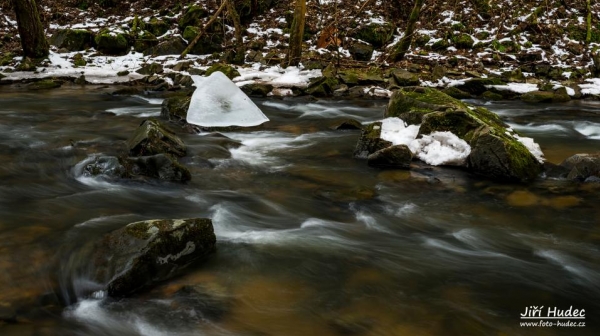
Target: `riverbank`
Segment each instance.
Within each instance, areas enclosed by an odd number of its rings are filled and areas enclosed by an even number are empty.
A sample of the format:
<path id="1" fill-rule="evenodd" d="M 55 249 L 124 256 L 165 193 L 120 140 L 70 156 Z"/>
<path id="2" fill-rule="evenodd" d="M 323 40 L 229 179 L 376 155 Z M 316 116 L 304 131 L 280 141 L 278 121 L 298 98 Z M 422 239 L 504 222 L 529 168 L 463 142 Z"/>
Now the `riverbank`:
<path id="1" fill-rule="evenodd" d="M 404 61 L 389 64 L 387 56 L 402 36 L 409 10 L 391 7 L 383 2 L 354 3 L 346 0 L 309 3 L 303 58 L 300 67 L 282 67 L 287 48 L 292 6 L 284 1 L 259 1 L 248 7 L 241 1 L 235 1 L 243 26 L 241 47 L 235 41 L 233 23 L 225 16 L 210 29 L 194 51 L 181 60 L 179 56 L 187 44 L 217 9 L 217 2 L 205 0 L 183 7 L 172 1 L 107 2 L 76 1 L 67 5 L 54 1 L 42 3 L 42 15 L 52 47 L 51 55 L 37 67 L 26 66 L 19 56 L 19 46 L 14 17 L 5 5 L 0 16 L 1 41 L 0 82 L 13 84 L 55 78 L 86 84 L 126 83 L 147 91 L 175 90 L 191 86 L 190 75 L 203 74 L 216 62 L 234 66 L 240 75 L 231 77 L 239 86 L 264 85 L 259 94 L 278 96 L 307 95 L 353 97 L 389 97 L 394 90 L 405 85 L 418 85 L 445 88 L 459 86 L 474 78 L 483 80 L 485 90 L 465 91 L 469 96 L 490 99 L 513 99 L 532 91 L 553 92 L 564 86 L 569 98 L 598 98 L 600 86 L 593 57 L 600 44 L 600 33 L 593 15 L 590 44 L 585 44 L 585 9 L 579 1 L 565 1 L 539 5 L 533 1 L 524 1 L 514 10 L 509 0 L 494 2 L 488 15 L 469 1 L 429 4 L 424 7 L 412 47 Z M 529 101 L 557 100 L 546 93 Z M 70 32 L 88 33 L 83 42 Z M 568 99 L 564 94 L 559 99 Z"/>

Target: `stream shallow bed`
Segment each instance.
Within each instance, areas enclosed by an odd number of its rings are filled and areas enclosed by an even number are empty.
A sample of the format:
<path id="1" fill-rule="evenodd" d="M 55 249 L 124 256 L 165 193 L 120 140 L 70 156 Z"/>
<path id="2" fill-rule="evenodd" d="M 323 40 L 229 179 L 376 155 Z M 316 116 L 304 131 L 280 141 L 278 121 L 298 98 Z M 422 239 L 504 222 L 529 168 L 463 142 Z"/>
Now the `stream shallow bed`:
<path id="1" fill-rule="evenodd" d="M 272 121 L 258 131 L 223 133 L 243 144 L 240 148 L 224 149 L 214 137 L 181 133 L 191 154 L 182 161 L 193 171 L 190 184 L 129 181 L 117 182 L 79 176 L 76 165 L 100 153 L 115 154 L 144 118 L 160 116 L 160 99 L 109 95 L 101 89 L 66 88 L 45 92 L 29 92 L 0 87 L 0 321 L 0 335 L 447 335 L 598 335 L 600 327 L 593 322 L 600 317 L 600 186 L 544 179 L 529 185 L 495 183 L 457 169 L 426 166 L 416 163 L 412 170 L 377 170 L 351 157 L 359 131 L 333 131 L 329 127 L 348 117 L 364 122 L 379 120 L 387 101 L 321 101 L 262 99 L 254 101 Z M 145 219 L 212 217 L 218 241 L 218 253 L 179 276 L 135 297 L 118 300 L 102 298 L 88 279 L 80 246 L 128 223 Z M 519 102 L 506 101 L 486 104 L 519 132 L 535 138 L 551 162 L 558 163 L 574 153 L 597 153 L 600 142 L 600 103 L 583 101 L 560 105 L 525 105 Z M 520 328 L 519 316 L 528 306 L 586 309 L 586 328 Z M 208 168 L 205 158 L 215 166 Z"/>

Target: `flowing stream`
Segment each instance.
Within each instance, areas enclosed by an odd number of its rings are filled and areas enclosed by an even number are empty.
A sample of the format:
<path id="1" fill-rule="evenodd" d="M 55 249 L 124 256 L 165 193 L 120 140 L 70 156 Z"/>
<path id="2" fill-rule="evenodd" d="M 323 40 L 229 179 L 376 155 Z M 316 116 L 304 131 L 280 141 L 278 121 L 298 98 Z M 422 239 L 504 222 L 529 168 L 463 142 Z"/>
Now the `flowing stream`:
<path id="1" fill-rule="evenodd" d="M 222 146 L 223 139 L 209 134 L 180 134 L 191 154 L 183 160 L 193 174 L 190 184 L 133 181 L 117 182 L 81 176 L 78 166 L 100 153 L 115 154 L 144 118 L 160 116 L 160 99 L 109 95 L 101 89 L 68 88 L 34 93 L 4 87 L 0 93 L 0 317 L 0 335 L 464 335 L 598 335 L 600 313 L 600 186 L 545 179 L 530 185 L 495 183 L 454 168 L 428 167 L 416 163 L 413 170 L 376 170 L 351 157 L 360 132 L 351 130 L 335 131 L 329 128 L 347 117 L 366 122 L 380 119 L 387 101 L 321 101 L 264 99 L 254 100 L 272 121 L 258 131 L 224 133 L 243 145 L 235 149 Z M 204 263 L 195 265 L 182 275 L 131 298 L 116 300 L 103 297 L 80 270 L 87 262 L 80 250 L 82 244 L 128 223 L 145 219 L 212 217 L 219 250 Z M 600 102 L 580 102 L 558 105 L 529 105 L 507 101 L 487 104 L 518 131 L 537 140 L 551 162 L 558 163 L 572 154 L 597 152 L 600 144 Z M 586 328 L 520 328 L 519 315 L 529 306 L 586 309 Z"/>

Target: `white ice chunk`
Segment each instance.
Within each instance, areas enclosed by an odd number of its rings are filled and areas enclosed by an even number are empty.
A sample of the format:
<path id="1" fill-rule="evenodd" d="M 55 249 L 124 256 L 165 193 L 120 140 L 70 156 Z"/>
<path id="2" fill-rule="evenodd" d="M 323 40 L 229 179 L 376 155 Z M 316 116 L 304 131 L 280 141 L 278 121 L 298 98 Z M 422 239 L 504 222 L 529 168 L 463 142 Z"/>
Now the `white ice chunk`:
<path id="1" fill-rule="evenodd" d="M 422 138 L 412 141 L 409 147 L 414 154 L 421 160 L 431 165 L 450 165 L 463 166 L 471 151 L 469 144 L 451 132 L 433 132 L 432 134 L 423 136 Z"/>
<path id="2" fill-rule="evenodd" d="M 412 125 L 406 126 L 406 124 L 403 120 L 399 118 L 394 117 L 392 118 L 387 118 L 382 120 L 382 124 L 380 138 L 384 140 L 390 141 L 394 145 L 398 145 L 402 144 L 408 146 L 417 137 L 420 127 L 419 125 Z"/>
<path id="3" fill-rule="evenodd" d="M 192 96 L 186 119 L 188 123 L 206 127 L 251 126 L 256 126 L 270 120 L 263 113 L 250 99 L 246 94 L 242 91 L 227 77 L 221 72 L 216 71 L 207 77 L 191 76 L 195 84 L 196 89 Z"/>

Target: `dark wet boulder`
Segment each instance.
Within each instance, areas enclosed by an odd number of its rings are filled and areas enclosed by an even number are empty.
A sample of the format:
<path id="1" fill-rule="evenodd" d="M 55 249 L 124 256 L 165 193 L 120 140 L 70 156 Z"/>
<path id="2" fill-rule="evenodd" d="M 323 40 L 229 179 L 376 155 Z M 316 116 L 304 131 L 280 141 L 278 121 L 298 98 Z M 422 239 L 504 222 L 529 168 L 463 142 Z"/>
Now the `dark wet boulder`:
<path id="1" fill-rule="evenodd" d="M 126 168 L 121 164 L 121 160 L 114 156 L 99 156 L 94 158 L 94 159 L 83 167 L 83 172 L 82 172 L 84 176 L 103 176 L 111 178 L 124 178 L 127 174 Z"/>
<path id="2" fill-rule="evenodd" d="M 211 219 L 194 218 L 193 219 L 157 220 L 151 220 L 133 223 L 105 235 L 97 245 L 90 261 L 93 265 L 97 282 L 106 284 L 108 295 L 114 297 L 121 297 L 130 295 L 176 275 L 187 266 L 206 257 L 215 251 L 216 240 Z"/>
<path id="3" fill-rule="evenodd" d="M 391 142 L 384 140 L 380 138 L 381 132 L 381 122 L 375 122 L 364 127 L 362 131 L 359 139 L 353 154 L 355 158 L 363 159 L 367 159 L 369 155 L 370 155 L 380 150 L 391 146 L 393 144 Z"/>
<path id="4" fill-rule="evenodd" d="M 50 44 L 55 46 L 60 49 L 64 48 L 69 51 L 79 51 L 87 49 L 93 47 L 95 44 L 94 38 L 96 38 L 92 32 L 86 30 L 70 29 L 59 29 L 50 37 L 49 42 Z"/>
<path id="5" fill-rule="evenodd" d="M 441 91 L 448 95 L 454 98 L 459 99 L 467 99 L 472 98 L 470 94 L 455 87 L 448 87 Z"/>
<path id="6" fill-rule="evenodd" d="M 156 120 L 145 120 L 136 130 L 131 138 L 128 140 L 127 144 L 130 156 L 143 156 L 166 153 L 181 157 L 186 155 L 187 150 L 183 141 Z"/>
<path id="7" fill-rule="evenodd" d="M 338 122 L 331 126 L 330 128 L 334 130 L 361 130 L 363 129 L 363 125 L 358 121 L 354 119 L 346 119 Z"/>
<path id="8" fill-rule="evenodd" d="M 525 93 L 521 97 L 522 100 L 529 103 L 555 103 L 566 102 L 570 100 L 570 96 L 567 93 L 565 88 L 561 88 L 564 90 L 554 92 L 550 91 L 534 91 Z"/>
<path id="9" fill-rule="evenodd" d="M 248 84 L 241 87 L 240 89 L 245 93 L 250 96 L 266 97 L 273 89 L 273 86 L 269 84 L 255 83 L 251 83 L 253 84 Z"/>
<path id="10" fill-rule="evenodd" d="M 467 81 L 463 84 L 456 86 L 456 88 L 467 93 L 478 96 L 482 94 L 488 90 L 489 86 L 494 85 L 503 85 L 507 84 L 498 78 L 474 78 Z"/>
<path id="11" fill-rule="evenodd" d="M 187 10 L 184 15 L 180 18 L 178 24 L 181 31 L 183 31 L 189 26 L 198 26 L 202 24 L 202 19 L 208 16 L 208 13 L 203 7 L 199 6 L 191 5 Z"/>
<path id="12" fill-rule="evenodd" d="M 501 180 L 522 181 L 532 180 L 542 172 L 542 166 L 536 157 L 516 138 L 517 134 L 509 130 L 507 125 L 494 113 L 482 107 L 472 107 L 437 90 L 429 88 L 413 87 L 399 90 L 392 95 L 385 114 L 386 117 L 397 117 L 409 124 L 420 124 L 419 136 L 430 134 L 434 132 L 451 132 L 469 144 L 472 150 L 467 160 L 467 167 L 474 173 Z"/>
<path id="13" fill-rule="evenodd" d="M 372 45 L 365 43 L 357 42 L 350 46 L 349 50 L 348 50 L 353 58 L 358 61 L 370 61 L 372 57 L 374 49 Z"/>
<path id="14" fill-rule="evenodd" d="M 136 178 L 145 177 L 172 182 L 186 182 L 191 180 L 191 173 L 186 167 L 179 163 L 175 157 L 165 154 L 157 154 L 157 155 L 134 157 L 127 158 L 124 163 L 126 167 L 128 178 Z"/>
<path id="15" fill-rule="evenodd" d="M 585 180 L 591 177 L 600 177 L 600 154 L 576 154 L 564 160 L 560 165 L 564 170 L 564 175 L 560 176 L 568 179 Z"/>
<path id="16" fill-rule="evenodd" d="M 235 68 L 230 65 L 221 63 L 216 63 L 207 69 L 205 76 L 209 76 L 213 73 L 219 71 L 226 75 L 229 79 L 232 79 L 238 76 L 240 76 L 240 74 Z"/>
<path id="17" fill-rule="evenodd" d="M 124 34 L 111 32 L 107 30 L 103 30 L 96 35 L 95 39 L 96 47 L 98 51 L 108 55 L 122 55 L 126 54 L 129 50 L 129 44 L 128 40 Z"/>
<path id="18" fill-rule="evenodd" d="M 133 44 L 134 50 L 137 52 L 143 52 L 159 44 L 159 40 L 157 39 L 155 35 L 148 31 L 141 31 L 135 37 Z"/>
<path id="19" fill-rule="evenodd" d="M 380 168 L 403 168 L 408 169 L 412 160 L 413 155 L 409 148 L 405 145 L 394 145 L 377 151 L 367 157 L 367 164 L 370 166 Z"/>
<path id="20" fill-rule="evenodd" d="M 145 29 L 151 33 L 156 36 L 161 36 L 168 32 L 170 26 L 169 23 L 168 23 L 163 20 L 154 17 L 149 20 L 149 21 L 145 23 Z"/>
<path id="21" fill-rule="evenodd" d="M 330 96 L 337 87 L 339 83 L 335 78 L 329 77 L 319 77 L 312 80 L 308 87 L 304 91 L 305 93 L 316 97 L 325 97 Z"/>
<path id="22" fill-rule="evenodd" d="M 191 101 L 191 96 L 182 96 L 180 97 L 171 97 L 164 100 L 161 107 L 161 117 L 165 118 L 171 121 L 179 123 L 186 123 L 187 112 Z"/>

